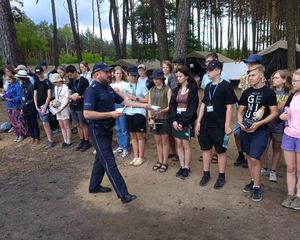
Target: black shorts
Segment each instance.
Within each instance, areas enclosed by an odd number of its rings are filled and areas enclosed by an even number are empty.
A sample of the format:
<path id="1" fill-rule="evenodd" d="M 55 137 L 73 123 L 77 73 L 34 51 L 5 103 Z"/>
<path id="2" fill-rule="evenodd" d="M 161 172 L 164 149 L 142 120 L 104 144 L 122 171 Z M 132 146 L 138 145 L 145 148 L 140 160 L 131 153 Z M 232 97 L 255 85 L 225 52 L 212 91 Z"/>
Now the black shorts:
<path id="1" fill-rule="evenodd" d="M 157 119 L 156 121 L 155 119 L 155 124 L 151 128 L 151 132 L 156 135 L 169 135 L 171 132 L 171 127 L 169 122 L 168 121 L 168 120 Z"/>
<path id="2" fill-rule="evenodd" d="M 209 150 L 213 148 L 211 147 L 214 147 L 216 152 L 220 154 L 226 152 L 227 148 L 222 147 L 223 143 L 224 136 L 225 134 L 224 129 L 216 128 L 209 128 L 201 126 L 200 133 L 198 137 L 198 141 L 202 150 Z"/>
<path id="3" fill-rule="evenodd" d="M 130 132 L 146 132 L 147 128 L 146 127 L 146 117 L 144 115 L 140 114 L 136 114 L 134 115 L 126 115 L 126 120 L 129 133 Z"/>

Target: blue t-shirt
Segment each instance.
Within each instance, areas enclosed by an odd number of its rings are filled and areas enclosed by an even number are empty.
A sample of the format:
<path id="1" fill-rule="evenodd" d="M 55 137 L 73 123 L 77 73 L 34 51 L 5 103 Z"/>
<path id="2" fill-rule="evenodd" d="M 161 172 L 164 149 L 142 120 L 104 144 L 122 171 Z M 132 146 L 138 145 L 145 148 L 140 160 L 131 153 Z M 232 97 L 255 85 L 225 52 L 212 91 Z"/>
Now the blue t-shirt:
<path id="1" fill-rule="evenodd" d="M 126 93 L 130 93 L 128 94 L 135 96 L 138 98 L 145 98 L 145 97 L 148 93 L 148 89 L 145 83 L 145 81 L 142 81 L 138 80 L 136 84 L 130 83 L 124 88 L 125 95 Z M 128 109 L 126 112 L 127 115 L 130 115 L 141 114 L 145 116 L 146 116 L 146 110 L 143 108 L 128 108 Z"/>
<path id="2" fill-rule="evenodd" d="M 100 112 L 110 112 L 115 110 L 114 104 L 117 103 L 122 103 L 124 99 L 119 95 L 114 92 L 114 91 L 109 84 L 103 84 L 97 81 L 93 81 L 91 85 L 87 88 L 84 94 L 84 105 L 83 110 L 95 111 Z M 107 127 L 111 127 L 115 125 L 115 119 L 113 118 L 105 118 L 107 119 L 92 120 L 88 120 L 89 125 L 90 124 L 97 124 L 102 125 Z"/>

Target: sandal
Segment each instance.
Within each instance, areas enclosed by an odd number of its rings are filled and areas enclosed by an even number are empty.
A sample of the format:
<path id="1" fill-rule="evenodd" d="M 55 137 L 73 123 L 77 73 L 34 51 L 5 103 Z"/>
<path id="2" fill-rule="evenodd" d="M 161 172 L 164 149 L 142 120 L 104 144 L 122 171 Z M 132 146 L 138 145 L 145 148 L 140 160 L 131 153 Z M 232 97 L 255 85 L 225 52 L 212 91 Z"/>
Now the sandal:
<path id="1" fill-rule="evenodd" d="M 168 168 L 168 164 L 161 164 L 161 166 L 159 170 L 157 170 L 161 173 L 162 173 L 166 172 Z"/>
<path id="2" fill-rule="evenodd" d="M 203 155 L 200 155 L 199 160 L 199 161 L 203 161 Z"/>
<path id="3" fill-rule="evenodd" d="M 159 170 L 162 166 L 163 164 L 159 162 L 157 162 L 152 168 L 153 171 L 155 171 Z"/>
<path id="4" fill-rule="evenodd" d="M 213 154 L 211 162 L 213 164 L 217 164 L 218 162 L 218 155 L 217 154 Z"/>

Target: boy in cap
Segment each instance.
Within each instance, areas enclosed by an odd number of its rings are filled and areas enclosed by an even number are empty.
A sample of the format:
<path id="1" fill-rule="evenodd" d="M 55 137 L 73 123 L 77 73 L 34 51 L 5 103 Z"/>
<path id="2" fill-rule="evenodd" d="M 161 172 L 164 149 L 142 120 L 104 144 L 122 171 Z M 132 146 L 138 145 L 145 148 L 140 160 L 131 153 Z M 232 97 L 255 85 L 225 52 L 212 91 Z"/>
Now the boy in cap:
<path id="1" fill-rule="evenodd" d="M 237 103 L 237 98 L 229 83 L 221 78 L 221 75 L 223 64 L 219 61 L 215 59 L 210 62 L 207 67 L 207 72 L 208 76 L 211 81 L 205 89 L 204 94 L 200 108 L 195 130 L 198 136 L 198 140 L 202 151 L 203 151 L 203 176 L 200 182 L 200 186 L 206 186 L 211 178 L 210 173 L 210 165 L 212 157 L 212 147 L 214 147 L 218 155 L 219 175 L 214 186 L 215 189 L 221 189 L 225 183 L 225 171 L 227 159 L 226 151 L 228 146 L 224 146 L 224 137 L 225 135 L 229 136 L 232 132 L 230 125 L 232 114 L 233 104 Z"/>
<path id="2" fill-rule="evenodd" d="M 40 119 L 42 121 L 45 132 L 47 137 L 47 141 L 45 144 L 45 148 L 47 149 L 52 148 L 53 144 L 52 132 L 50 127 L 49 120 L 49 113 L 50 115 L 48 108 L 51 98 L 52 94 L 52 88 L 50 84 L 49 82 L 48 84 L 48 79 L 45 78 L 44 71 L 42 67 L 38 65 L 35 69 L 35 72 L 38 77 L 39 80 L 35 82 L 34 87 L 34 103 Z"/>

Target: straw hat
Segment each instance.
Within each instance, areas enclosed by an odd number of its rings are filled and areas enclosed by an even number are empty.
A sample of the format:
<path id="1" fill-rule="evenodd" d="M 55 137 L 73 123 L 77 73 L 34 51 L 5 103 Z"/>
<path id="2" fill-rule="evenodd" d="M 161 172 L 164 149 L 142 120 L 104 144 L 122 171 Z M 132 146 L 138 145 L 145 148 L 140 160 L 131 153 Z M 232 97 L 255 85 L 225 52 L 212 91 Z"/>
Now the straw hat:
<path id="1" fill-rule="evenodd" d="M 55 74 L 52 74 L 51 78 L 51 82 L 54 83 L 58 82 L 62 82 L 63 80 L 58 73 L 53 73 Z"/>

